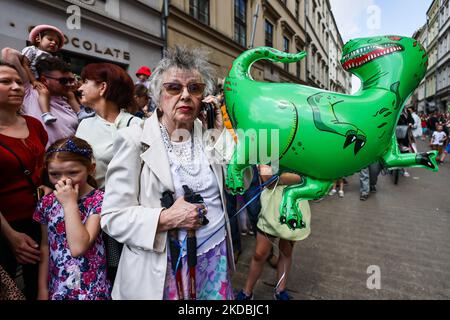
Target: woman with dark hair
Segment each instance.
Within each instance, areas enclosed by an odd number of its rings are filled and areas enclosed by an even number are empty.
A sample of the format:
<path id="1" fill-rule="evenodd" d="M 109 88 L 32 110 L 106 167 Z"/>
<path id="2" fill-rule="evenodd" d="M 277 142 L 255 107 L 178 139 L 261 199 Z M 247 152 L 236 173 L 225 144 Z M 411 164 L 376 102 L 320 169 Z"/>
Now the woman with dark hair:
<path id="1" fill-rule="evenodd" d="M 144 118 L 148 118 L 151 116 L 152 112 L 149 111 L 148 107 L 150 99 L 149 96 L 149 92 L 147 88 L 145 86 L 141 84 L 136 84 L 138 85 L 135 85 L 134 97 L 135 101 L 136 104 L 134 108 L 129 108 L 128 111 L 138 117 L 142 119 Z"/>
<path id="2" fill-rule="evenodd" d="M 48 138 L 46 131 L 40 121 L 32 117 L 19 115 L 19 111 L 22 106 L 25 94 L 25 88 L 17 69 L 12 65 L 4 63 L 0 59 L 0 200 L 0 263 L 6 272 L 14 279 L 16 275 L 17 265 L 22 264 L 23 275 L 25 284 L 25 294 L 28 300 L 37 298 L 38 262 L 40 258 L 40 232 L 39 225 L 31 219 L 36 205 L 36 187 L 41 184 L 41 172 L 43 165 L 43 158 Z"/>
<path id="3" fill-rule="evenodd" d="M 91 118 L 85 119 L 81 122 L 76 133 L 76 136 L 85 140 L 93 147 L 96 164 L 96 179 L 100 188 L 104 188 L 104 184 L 107 167 L 113 155 L 112 148 L 115 137 L 118 129 L 132 125 L 140 125 L 142 121 L 124 110 L 134 103 L 134 85 L 132 79 L 123 69 L 116 65 L 108 63 L 98 63 L 88 65 L 82 71 L 81 76 L 83 83 L 79 90 L 81 94 L 81 103 L 92 108 L 96 112 L 96 116 Z"/>
<path id="4" fill-rule="evenodd" d="M 94 63 L 86 66 L 82 71 L 81 76 L 83 83 L 79 90 L 81 93 L 81 103 L 93 109 L 97 114 L 93 117 L 85 119 L 79 124 L 76 136 L 87 141 L 92 147 L 96 164 L 96 170 L 95 175 L 99 188 L 103 189 L 105 185 L 105 177 L 108 165 L 113 156 L 113 143 L 119 129 L 133 125 L 140 125 L 142 120 L 125 111 L 127 107 L 134 104 L 134 85 L 132 79 L 123 69 L 116 65 L 108 63 Z M 106 242 L 108 261 L 108 275 L 111 281 L 114 281 L 115 273 L 118 263 L 120 251 L 119 244 L 109 237 Z"/>

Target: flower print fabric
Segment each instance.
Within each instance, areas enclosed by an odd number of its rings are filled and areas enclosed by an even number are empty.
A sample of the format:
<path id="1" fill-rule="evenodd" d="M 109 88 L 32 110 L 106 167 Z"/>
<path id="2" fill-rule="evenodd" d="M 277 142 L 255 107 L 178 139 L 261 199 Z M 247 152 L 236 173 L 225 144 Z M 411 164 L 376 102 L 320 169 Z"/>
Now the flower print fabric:
<path id="1" fill-rule="evenodd" d="M 197 256 L 196 275 L 196 286 L 197 300 L 232 300 L 234 299 L 227 259 L 227 251 L 226 240 L 223 241 L 208 251 Z M 176 281 L 171 266 L 171 258 L 169 249 L 166 277 L 166 282 L 164 292 L 163 300 L 179 300 Z M 189 300 L 189 295 L 188 291 L 189 285 L 189 270 L 187 266 L 187 254 L 181 258 L 181 269 L 184 300 Z"/>
<path id="2" fill-rule="evenodd" d="M 49 300 L 95 300 L 110 299 L 111 286 L 106 277 L 106 259 L 105 248 L 102 237 L 100 232 L 91 248 L 89 248 L 83 256 L 77 257 L 72 257 L 67 241 L 67 236 L 65 230 L 64 211 L 61 205 L 53 193 L 42 198 L 37 207 L 33 217 L 37 221 L 42 224 L 47 225 L 49 250 Z M 89 193 L 78 200 L 78 205 L 82 223 L 85 224 L 89 216 L 101 213 L 103 194 L 102 190 L 94 190 Z"/>

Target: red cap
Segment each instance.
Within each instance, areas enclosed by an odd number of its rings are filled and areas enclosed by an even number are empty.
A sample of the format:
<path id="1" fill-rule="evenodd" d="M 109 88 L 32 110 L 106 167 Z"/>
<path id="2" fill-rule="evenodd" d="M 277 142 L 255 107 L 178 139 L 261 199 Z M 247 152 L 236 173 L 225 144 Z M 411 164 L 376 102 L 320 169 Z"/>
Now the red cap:
<path id="1" fill-rule="evenodd" d="M 136 76 L 137 76 L 141 74 L 149 77 L 151 76 L 151 72 L 150 68 L 146 66 L 143 66 L 139 68 L 136 72 Z"/>
<path id="2" fill-rule="evenodd" d="M 62 31 L 56 27 L 49 25 L 38 25 L 32 29 L 29 35 L 29 42 L 30 42 L 34 45 L 36 45 L 36 39 L 40 33 L 44 32 L 45 31 L 52 31 L 56 33 L 59 39 L 59 50 L 63 47 L 65 39 L 64 40 L 64 35 Z"/>

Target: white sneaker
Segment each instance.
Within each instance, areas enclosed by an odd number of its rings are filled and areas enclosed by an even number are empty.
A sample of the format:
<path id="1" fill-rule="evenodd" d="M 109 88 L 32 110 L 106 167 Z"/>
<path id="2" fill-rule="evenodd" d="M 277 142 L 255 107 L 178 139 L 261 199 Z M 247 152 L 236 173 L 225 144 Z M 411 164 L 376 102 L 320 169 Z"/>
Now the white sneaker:
<path id="1" fill-rule="evenodd" d="M 406 171 L 404 171 L 403 176 L 406 177 L 410 177 L 410 174 Z"/>
<path id="2" fill-rule="evenodd" d="M 343 190 L 339 190 L 338 192 L 338 196 L 341 198 L 345 197 L 344 196 L 344 191 Z"/>
<path id="3" fill-rule="evenodd" d="M 57 121 L 57 118 L 53 116 L 50 112 L 46 113 L 43 113 L 41 116 L 45 124 L 49 124 L 54 122 Z"/>
<path id="4" fill-rule="evenodd" d="M 329 193 L 330 196 L 332 196 L 336 194 L 337 192 L 337 190 L 336 189 L 332 189 Z"/>

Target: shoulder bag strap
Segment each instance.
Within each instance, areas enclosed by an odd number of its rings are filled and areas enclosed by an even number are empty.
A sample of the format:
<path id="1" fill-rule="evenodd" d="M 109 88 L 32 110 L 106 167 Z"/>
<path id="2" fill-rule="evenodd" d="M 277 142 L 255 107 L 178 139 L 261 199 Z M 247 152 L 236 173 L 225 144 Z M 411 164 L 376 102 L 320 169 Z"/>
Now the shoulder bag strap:
<path id="1" fill-rule="evenodd" d="M 127 123 L 127 127 L 129 127 L 131 122 L 134 117 L 135 119 L 135 116 L 131 116 L 133 117 L 130 117 Z"/>
<path id="2" fill-rule="evenodd" d="M 2 147 L 11 153 L 17 160 L 21 169 L 25 176 L 28 182 L 33 188 L 34 189 L 36 189 L 36 186 L 32 180 L 31 176 L 32 172 L 28 169 L 27 169 L 22 161 L 16 153 L 9 147 L 0 141 L 0 146 Z"/>

